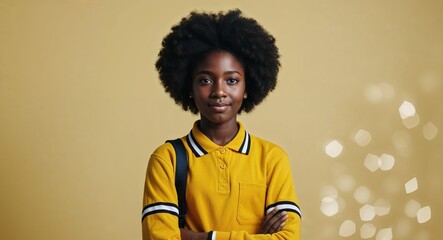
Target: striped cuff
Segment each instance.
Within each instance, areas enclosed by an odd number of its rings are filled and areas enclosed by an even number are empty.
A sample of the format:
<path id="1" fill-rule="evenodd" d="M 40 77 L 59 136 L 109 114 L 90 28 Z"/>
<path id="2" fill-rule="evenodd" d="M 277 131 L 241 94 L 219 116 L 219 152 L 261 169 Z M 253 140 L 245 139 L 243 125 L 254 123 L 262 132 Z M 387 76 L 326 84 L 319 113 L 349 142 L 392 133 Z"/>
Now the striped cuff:
<path id="1" fill-rule="evenodd" d="M 216 232 L 214 231 L 210 231 L 208 234 L 207 240 L 216 240 Z"/>
<path id="2" fill-rule="evenodd" d="M 175 204 L 164 202 L 160 202 L 156 203 L 145 206 L 142 212 L 142 222 L 146 216 L 157 213 L 168 213 L 173 215 L 178 216 L 179 214 L 178 206 Z"/>
<path id="3" fill-rule="evenodd" d="M 293 202 L 289 201 L 281 201 L 270 205 L 266 208 L 266 214 L 267 214 L 275 209 L 275 208 L 278 209 L 278 212 L 286 211 L 293 212 L 299 215 L 301 219 L 301 212 L 299 206 Z"/>

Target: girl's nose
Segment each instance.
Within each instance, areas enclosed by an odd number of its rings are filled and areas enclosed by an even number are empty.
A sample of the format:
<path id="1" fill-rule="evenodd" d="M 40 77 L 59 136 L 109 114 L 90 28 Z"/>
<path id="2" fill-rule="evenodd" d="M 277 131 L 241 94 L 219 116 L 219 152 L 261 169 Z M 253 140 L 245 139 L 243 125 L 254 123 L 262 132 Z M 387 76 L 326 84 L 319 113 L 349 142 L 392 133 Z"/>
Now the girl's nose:
<path id="1" fill-rule="evenodd" d="M 217 98 L 227 97 L 226 96 L 226 88 L 224 80 L 217 80 L 219 81 L 215 81 L 212 87 L 212 89 L 211 96 Z"/>

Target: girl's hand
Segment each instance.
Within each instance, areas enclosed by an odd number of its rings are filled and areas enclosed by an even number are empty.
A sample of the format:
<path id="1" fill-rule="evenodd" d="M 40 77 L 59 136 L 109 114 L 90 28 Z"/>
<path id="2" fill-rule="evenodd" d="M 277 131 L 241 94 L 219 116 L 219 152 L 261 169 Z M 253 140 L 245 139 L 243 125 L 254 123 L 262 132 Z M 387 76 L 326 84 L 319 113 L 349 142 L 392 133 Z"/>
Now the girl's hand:
<path id="1" fill-rule="evenodd" d="M 279 209 L 274 208 L 274 210 L 273 210 L 266 215 L 261 227 L 261 233 L 264 234 L 272 234 L 280 231 L 284 226 L 288 217 L 287 213 L 284 211 L 277 213 Z"/>
<path id="2" fill-rule="evenodd" d="M 181 239 L 184 240 L 206 240 L 207 238 L 207 233 L 194 232 L 185 228 L 180 228 Z"/>

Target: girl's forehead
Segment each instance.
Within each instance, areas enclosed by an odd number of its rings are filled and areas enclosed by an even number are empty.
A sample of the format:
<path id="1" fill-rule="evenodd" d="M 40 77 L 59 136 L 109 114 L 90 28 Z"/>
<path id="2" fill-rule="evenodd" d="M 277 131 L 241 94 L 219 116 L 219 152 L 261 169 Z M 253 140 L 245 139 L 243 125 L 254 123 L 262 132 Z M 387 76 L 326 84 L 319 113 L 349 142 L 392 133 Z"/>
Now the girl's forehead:
<path id="1" fill-rule="evenodd" d="M 215 51 L 211 52 L 201 59 L 196 66 L 196 71 L 204 69 L 206 70 L 211 69 L 222 69 L 226 71 L 239 71 L 243 72 L 243 67 L 240 61 L 232 54 L 226 51 L 219 50 L 221 51 Z"/>

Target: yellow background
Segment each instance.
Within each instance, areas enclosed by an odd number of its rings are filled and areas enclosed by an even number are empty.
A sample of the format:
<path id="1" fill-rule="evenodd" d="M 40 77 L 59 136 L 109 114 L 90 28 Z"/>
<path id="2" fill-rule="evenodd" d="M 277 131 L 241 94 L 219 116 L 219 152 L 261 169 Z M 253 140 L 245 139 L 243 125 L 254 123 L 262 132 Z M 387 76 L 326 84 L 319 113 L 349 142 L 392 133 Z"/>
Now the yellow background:
<path id="1" fill-rule="evenodd" d="M 443 166 L 443 1 L 414 1 L 348 0 L 292 1 L 231 0 L 120 1 L 112 0 L 0 0 L 0 239 L 17 240 L 76 239 L 141 239 L 140 219 L 143 184 L 147 160 L 153 149 L 165 140 L 185 135 L 197 117 L 180 110 L 163 91 L 153 66 L 162 40 L 172 26 L 194 9 L 216 11 L 240 7 L 246 16 L 255 18 L 276 37 L 281 54 L 282 65 L 277 89 L 253 113 L 239 116 L 249 132 L 277 143 L 286 149 L 291 158 L 292 170 L 303 213 L 303 239 L 340 239 L 339 228 L 346 219 L 356 223 L 356 233 L 347 239 L 360 239 L 360 227 L 365 223 L 360 219 L 359 210 L 363 205 L 354 200 L 354 192 L 361 185 L 371 190 L 370 204 L 381 197 L 392 205 L 387 216 L 376 216 L 371 222 L 378 230 L 391 227 L 395 239 L 437 239 L 442 236 Z M 393 170 L 371 172 L 362 164 L 368 153 L 379 156 L 386 152 L 396 158 Z M 341 210 L 329 218 L 319 211 L 326 188 L 336 190 Z M 405 215 L 406 204 L 412 200 L 432 209 L 432 217 L 427 223 L 419 224 L 416 218 Z M 404 100 L 414 104 L 421 121 L 409 130 L 403 123 L 398 108 Z M 325 154 L 324 146 L 334 138 L 343 145 L 343 153 L 334 159 Z M 371 133 L 372 141 L 364 148 L 356 144 L 352 137 L 361 128 Z M 433 140 L 425 140 L 422 128 L 430 121 L 440 130 Z M 407 195 L 404 184 L 416 176 L 419 190 Z"/>

